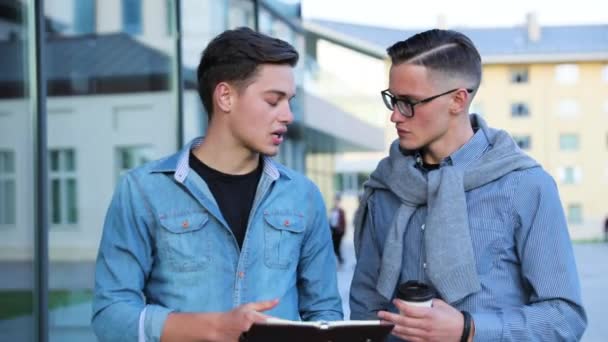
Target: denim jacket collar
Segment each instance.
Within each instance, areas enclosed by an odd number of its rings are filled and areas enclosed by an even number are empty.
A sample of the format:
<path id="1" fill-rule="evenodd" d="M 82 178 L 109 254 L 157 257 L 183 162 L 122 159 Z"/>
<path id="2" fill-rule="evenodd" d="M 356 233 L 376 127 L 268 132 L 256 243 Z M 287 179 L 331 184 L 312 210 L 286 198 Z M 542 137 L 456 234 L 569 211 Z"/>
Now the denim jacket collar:
<path id="1" fill-rule="evenodd" d="M 189 154 L 191 150 L 201 145 L 204 137 L 199 137 L 194 139 L 184 146 L 179 152 L 168 157 L 161 161 L 151 169 L 151 173 L 164 172 L 174 172 L 174 179 L 178 182 L 183 184 L 191 170 L 189 166 Z M 273 159 L 267 156 L 263 156 L 264 167 L 263 171 L 265 175 L 269 176 L 272 181 L 276 181 L 282 175 L 288 179 L 292 178 L 281 165 L 275 163 Z"/>

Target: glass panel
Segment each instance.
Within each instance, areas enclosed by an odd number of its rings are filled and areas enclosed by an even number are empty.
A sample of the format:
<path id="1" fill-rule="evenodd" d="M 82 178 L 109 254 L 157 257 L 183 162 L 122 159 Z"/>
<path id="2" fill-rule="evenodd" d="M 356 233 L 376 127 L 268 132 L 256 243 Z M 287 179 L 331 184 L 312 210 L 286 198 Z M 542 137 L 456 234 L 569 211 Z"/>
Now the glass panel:
<path id="1" fill-rule="evenodd" d="M 5 181 L 0 178 L 0 225 L 7 224 L 7 212 L 6 214 L 7 208 L 7 203 L 9 199 L 7 195 L 6 186 L 6 181 Z"/>
<path id="2" fill-rule="evenodd" d="M 556 65 L 555 70 L 555 76 L 557 83 L 562 84 L 573 84 L 577 83 L 579 76 L 579 70 L 578 65 L 574 64 L 563 64 L 559 65 Z"/>
<path id="3" fill-rule="evenodd" d="M 511 75 L 511 83 L 527 83 L 528 81 L 528 69 L 526 68 L 514 68 L 510 71 Z"/>
<path id="4" fill-rule="evenodd" d="M 60 156 L 59 151 L 55 150 L 50 152 L 50 159 L 49 157 L 50 169 L 52 171 L 58 171 L 60 168 Z"/>
<path id="5" fill-rule="evenodd" d="M 567 184 L 574 184 L 575 182 L 575 169 L 572 167 L 566 167 L 564 171 L 564 183 Z"/>
<path id="6" fill-rule="evenodd" d="M 0 200 L 2 201 L 0 211 L 0 224 L 13 225 L 15 224 L 16 209 L 15 202 L 16 197 L 15 182 L 14 180 L 7 180 L 1 181 L 0 179 Z"/>
<path id="7" fill-rule="evenodd" d="M 50 204 L 51 205 L 52 219 L 52 224 L 60 224 L 62 220 L 61 217 L 61 203 L 62 205 L 61 196 L 61 183 L 59 179 L 55 179 L 51 181 L 51 192 L 52 200 Z"/>
<path id="8" fill-rule="evenodd" d="M 74 21 L 74 32 L 78 34 L 89 34 L 94 32 L 95 28 L 95 0 L 78 0 L 74 2 L 74 9 L 73 13 Z"/>
<path id="9" fill-rule="evenodd" d="M 16 1 L 0 1 L 0 169 L 0 341 L 14 341 L 25 342 L 34 341 L 36 332 L 33 309 L 34 283 L 33 265 L 34 247 L 34 207 L 36 192 L 34 188 L 33 117 L 29 86 L 29 53 L 28 46 L 31 33 L 27 25 L 34 18 L 29 18 L 28 5 L 33 5 L 34 1 Z"/>
<path id="10" fill-rule="evenodd" d="M 528 135 L 513 135 L 513 139 L 522 150 L 529 150 L 531 147 L 531 137 Z"/>
<path id="11" fill-rule="evenodd" d="M 122 0 L 122 9 L 123 27 L 124 31 L 130 34 L 138 34 L 142 33 L 142 4 L 141 0 Z"/>
<path id="12" fill-rule="evenodd" d="M 560 150 L 569 151 L 571 151 L 578 150 L 579 146 L 579 142 L 578 135 L 576 134 L 562 134 L 561 133 L 559 142 L 560 146 Z"/>
<path id="13" fill-rule="evenodd" d="M 105 215 L 116 184 L 116 148 L 123 146 L 149 146 L 161 156 L 174 153 L 178 148 L 176 100 L 172 74 L 175 46 L 174 36 L 168 33 L 163 21 L 171 16 L 164 1 L 121 0 L 109 1 L 91 1 L 94 5 L 92 32 L 86 35 L 78 34 L 76 29 L 64 29 L 47 36 L 45 62 L 49 69 L 47 74 L 48 144 L 51 158 L 50 187 L 50 218 L 52 225 L 49 234 L 49 341 L 84 342 L 97 340 L 91 328 L 92 296 L 94 284 L 95 263 Z M 88 5 L 75 0 L 45 0 L 45 14 L 48 22 L 69 23 L 69 17 L 88 16 L 91 12 Z M 196 12 L 197 20 L 202 23 L 212 18 L 208 12 Z M 137 39 L 128 38 L 128 34 L 137 34 Z M 190 75 L 195 74 L 191 69 L 183 72 Z M 132 159 L 124 163 L 134 163 Z"/>
<path id="14" fill-rule="evenodd" d="M 520 117 L 529 116 L 529 108 L 527 104 L 522 102 L 518 103 L 513 103 L 511 106 L 511 115 L 514 117 Z"/>
<path id="15" fill-rule="evenodd" d="M 568 207 L 568 222 L 574 224 L 578 224 L 582 223 L 583 220 L 582 207 L 580 204 L 570 204 Z"/>
<path id="16" fill-rule="evenodd" d="M 182 50 L 185 88 L 183 100 L 184 116 L 183 134 L 185 143 L 194 138 L 203 135 L 207 127 L 207 115 L 204 110 L 196 90 L 196 71 L 202 52 L 211 39 L 226 29 L 242 26 L 253 27 L 253 2 L 249 0 L 182 0 L 181 5 L 182 32 Z"/>
<path id="17" fill-rule="evenodd" d="M 74 150 L 68 149 L 70 150 L 65 150 L 64 155 L 64 160 L 63 162 L 64 164 L 62 169 L 66 171 L 75 171 L 75 155 Z"/>
<path id="18" fill-rule="evenodd" d="M 78 219 L 77 200 L 77 194 L 76 179 L 67 179 L 65 183 L 66 183 L 66 196 L 67 218 L 67 223 L 72 224 L 76 224 Z"/>
<path id="19" fill-rule="evenodd" d="M 1 152 L 0 153 L 0 173 L 14 173 L 15 169 L 14 153 L 10 151 L 3 151 Z"/>

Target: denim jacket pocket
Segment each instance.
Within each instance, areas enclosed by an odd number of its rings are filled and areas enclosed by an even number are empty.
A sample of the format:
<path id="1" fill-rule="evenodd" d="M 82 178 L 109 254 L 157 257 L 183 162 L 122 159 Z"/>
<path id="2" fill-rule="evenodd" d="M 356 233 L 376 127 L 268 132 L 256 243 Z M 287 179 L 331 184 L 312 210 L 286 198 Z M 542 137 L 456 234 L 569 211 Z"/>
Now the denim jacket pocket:
<path id="1" fill-rule="evenodd" d="M 302 216 L 297 214 L 280 214 L 264 213 L 265 226 L 264 230 L 265 248 L 265 265 L 271 268 L 287 269 L 291 264 L 299 259 L 301 245 L 305 228 Z"/>
<path id="2" fill-rule="evenodd" d="M 209 220 L 209 215 L 204 212 L 189 212 L 170 215 L 160 215 L 160 221 L 161 229 L 158 243 L 159 243 L 158 251 L 160 255 L 160 260 L 167 260 L 173 270 L 181 272 L 193 272 L 204 268 L 210 262 L 210 241 L 206 227 Z"/>

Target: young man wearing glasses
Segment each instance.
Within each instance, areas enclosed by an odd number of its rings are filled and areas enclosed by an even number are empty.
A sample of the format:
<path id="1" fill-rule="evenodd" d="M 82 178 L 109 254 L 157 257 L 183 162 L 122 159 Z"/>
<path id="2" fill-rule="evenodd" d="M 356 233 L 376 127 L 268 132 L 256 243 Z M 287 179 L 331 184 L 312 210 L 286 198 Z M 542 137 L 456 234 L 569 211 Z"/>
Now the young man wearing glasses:
<path id="1" fill-rule="evenodd" d="M 318 188 L 302 175 L 279 164 L 269 157 L 277 154 L 293 118 L 290 102 L 296 91 L 293 69 L 298 60 L 298 53 L 289 43 L 244 28 L 224 32 L 211 41 L 203 53 L 198 69 L 199 93 L 209 117 L 209 127 L 205 137 L 196 139 L 173 155 L 132 170 L 121 180 L 107 214 L 97 261 L 93 307 L 93 327 L 99 341 L 209 341 L 234 342 L 256 322 L 264 321 L 268 315 L 291 320 L 342 320 L 342 306 L 337 287 L 336 266 L 324 203 Z"/>
<path id="2" fill-rule="evenodd" d="M 389 156 L 381 161 L 366 184 L 362 205 L 355 222 L 355 247 L 358 260 L 350 293 L 351 319 L 380 319 L 395 323 L 392 339 L 412 341 L 468 341 L 475 337 L 475 341 L 555 341 L 580 339 L 586 325 L 586 315 L 581 303 L 580 288 L 571 243 L 556 186 L 552 178 L 536 162 L 521 151 L 505 131 L 490 128 L 480 116 L 467 113 L 481 81 L 481 58 L 473 43 L 461 33 L 444 30 L 429 30 L 415 35 L 388 48 L 392 63 L 389 76 L 389 87 L 381 93 L 399 137 L 391 146 Z M 437 293 L 431 308 L 410 306 L 394 299 L 398 284 L 412 279 L 427 284 Z"/>

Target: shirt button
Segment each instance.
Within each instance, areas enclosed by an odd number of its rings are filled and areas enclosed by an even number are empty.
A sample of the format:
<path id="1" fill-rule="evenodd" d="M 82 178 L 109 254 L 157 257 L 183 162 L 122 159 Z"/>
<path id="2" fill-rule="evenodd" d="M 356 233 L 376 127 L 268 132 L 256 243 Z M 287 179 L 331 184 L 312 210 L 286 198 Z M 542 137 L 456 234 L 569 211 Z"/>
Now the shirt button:
<path id="1" fill-rule="evenodd" d="M 189 227 L 189 223 L 188 220 L 184 220 L 182 223 L 182 227 L 185 229 L 187 229 Z"/>
<path id="2" fill-rule="evenodd" d="M 238 277 L 242 279 L 243 277 L 244 279 L 245 273 L 244 272 L 238 272 Z"/>
<path id="3" fill-rule="evenodd" d="M 425 224 L 422 224 L 421 229 L 422 230 L 426 229 L 425 228 Z"/>
<path id="4" fill-rule="evenodd" d="M 423 268 L 426 269 L 427 265 L 426 261 L 424 264 L 423 262 Z"/>
<path id="5" fill-rule="evenodd" d="M 285 220 L 284 222 L 284 226 L 286 226 L 286 227 L 290 225 L 290 221 L 289 220 Z"/>

